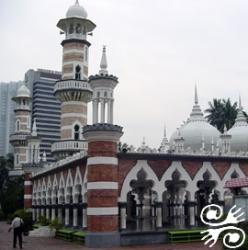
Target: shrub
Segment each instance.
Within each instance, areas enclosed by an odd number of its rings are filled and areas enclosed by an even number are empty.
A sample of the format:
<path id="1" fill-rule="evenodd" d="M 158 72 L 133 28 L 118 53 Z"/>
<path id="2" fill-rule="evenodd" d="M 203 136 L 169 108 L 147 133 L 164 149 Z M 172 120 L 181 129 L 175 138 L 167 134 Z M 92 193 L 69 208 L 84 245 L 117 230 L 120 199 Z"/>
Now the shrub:
<path id="1" fill-rule="evenodd" d="M 60 223 L 59 222 L 59 221 L 56 217 L 54 220 L 53 219 L 49 225 L 50 228 L 53 229 L 58 230 L 62 228 L 64 226 Z"/>
<path id="2" fill-rule="evenodd" d="M 40 216 L 39 219 L 38 223 L 43 226 L 47 226 L 51 223 L 50 222 L 45 216 Z"/>

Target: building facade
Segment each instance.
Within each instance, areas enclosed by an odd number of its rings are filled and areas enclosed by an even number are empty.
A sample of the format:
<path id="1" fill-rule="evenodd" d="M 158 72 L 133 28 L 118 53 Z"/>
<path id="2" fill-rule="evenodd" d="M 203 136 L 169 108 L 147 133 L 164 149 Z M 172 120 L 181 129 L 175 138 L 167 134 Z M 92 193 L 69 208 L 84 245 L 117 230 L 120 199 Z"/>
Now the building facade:
<path id="1" fill-rule="evenodd" d="M 225 188 L 226 182 L 231 179 L 248 176 L 248 153 L 246 149 L 246 143 L 242 143 L 245 137 L 239 135 L 246 131 L 247 125 L 242 116 L 242 107 L 240 102 L 240 110 L 234 127 L 236 132 L 225 131 L 222 135 L 207 122 L 201 111 L 196 90 L 193 108 L 188 121 L 168 141 L 165 133 L 159 150 L 150 148 L 144 143 L 136 151 L 132 146 L 129 150 L 118 151 L 118 144 L 124 132 L 122 127 L 114 124 L 114 90 L 118 83 L 118 78 L 109 73 L 107 68 L 106 47 L 103 50 L 99 73 L 88 78 L 88 65 L 87 61 L 89 44 L 87 40 L 87 34 L 95 28 L 95 24 L 88 19 L 86 10 L 77 1 L 68 10 L 65 18 L 60 20 L 57 26 L 64 32 L 65 38 L 62 43 L 63 49 L 63 68 L 62 79 L 56 82 L 54 92 L 56 97 L 62 102 L 61 123 L 61 140 L 53 144 L 53 153 L 59 160 L 38 172 L 29 171 L 25 173 L 25 193 L 24 200 L 25 208 L 32 210 L 34 222 L 42 216 L 52 220 L 56 218 L 66 227 L 81 228 L 85 233 L 85 244 L 89 247 L 108 247 L 124 245 L 167 242 L 166 231 L 170 228 L 181 228 L 202 227 L 200 216 L 202 209 L 207 205 L 213 203 L 217 204 L 224 208 L 233 196 L 233 191 Z M 87 125 L 87 104 L 92 101 L 93 108 L 93 125 Z M 238 141 L 239 151 L 232 151 L 232 140 L 238 133 Z M 246 188 L 241 188 L 235 192 L 243 193 L 248 192 Z M 18 149 L 20 142 L 14 146 Z"/>
<path id="2" fill-rule="evenodd" d="M 9 142 L 9 138 L 10 134 L 14 132 L 15 129 L 14 124 L 15 117 L 14 110 L 15 106 L 13 101 L 12 100 L 13 97 L 16 96 L 17 90 L 20 86 L 22 82 L 20 80 L 19 82 L 1 83 L 0 84 L 0 156 L 4 156 L 8 154 L 9 153 L 13 153 L 13 149 L 10 143 Z"/>
<path id="3" fill-rule="evenodd" d="M 60 133 L 61 105 L 54 95 L 54 88 L 56 81 L 61 80 L 61 72 L 47 70 L 41 69 L 35 70 L 30 70 L 26 72 L 25 77 L 25 81 L 31 92 L 32 100 L 32 122 L 36 119 L 37 134 L 41 139 L 40 151 L 41 151 L 43 155 L 44 151 L 48 162 L 51 162 L 55 160 L 52 155 L 51 150 L 52 144 L 60 139 Z"/>

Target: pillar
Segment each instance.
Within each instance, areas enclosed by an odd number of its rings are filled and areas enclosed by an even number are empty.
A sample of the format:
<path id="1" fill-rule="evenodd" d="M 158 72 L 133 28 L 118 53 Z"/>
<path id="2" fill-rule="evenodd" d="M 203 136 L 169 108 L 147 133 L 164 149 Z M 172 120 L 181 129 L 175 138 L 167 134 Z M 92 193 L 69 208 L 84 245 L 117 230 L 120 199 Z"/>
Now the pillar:
<path id="1" fill-rule="evenodd" d="M 41 216 L 44 217 L 45 216 L 45 212 L 44 209 L 45 211 L 44 205 L 42 205 L 41 210 Z"/>
<path id="2" fill-rule="evenodd" d="M 78 208 L 77 207 L 75 208 L 74 206 L 73 211 L 73 227 L 77 227 L 78 225 Z"/>
<path id="3" fill-rule="evenodd" d="M 87 227 L 87 212 L 86 203 L 85 205 L 82 209 L 82 227 L 85 228 Z"/>
<path id="4" fill-rule="evenodd" d="M 100 103 L 101 103 L 101 123 L 104 123 L 105 121 L 105 103 L 103 99 L 102 99 Z"/>
<path id="5" fill-rule="evenodd" d="M 36 213 L 36 209 L 37 208 L 33 207 L 32 212 L 32 220 L 35 221 L 36 221 L 37 211 Z"/>
<path id="6" fill-rule="evenodd" d="M 114 101 L 112 98 L 110 108 L 110 122 L 112 125 L 114 121 L 113 120 L 113 105 Z"/>
<path id="7" fill-rule="evenodd" d="M 36 208 L 36 221 L 38 221 L 40 217 L 40 208 L 38 208 L 40 207 Z"/>
<path id="8" fill-rule="evenodd" d="M 111 120 L 111 100 L 108 100 L 107 105 L 107 113 L 108 117 L 107 118 L 107 122 L 111 124 L 112 123 Z"/>
<path id="9" fill-rule="evenodd" d="M 63 222 L 62 213 L 62 207 L 58 207 L 58 219 L 59 223 L 62 223 Z"/>
<path id="10" fill-rule="evenodd" d="M 193 201 L 189 202 L 189 214 L 190 218 L 189 223 L 190 221 L 190 226 L 193 227 L 195 226 L 195 211 L 196 213 L 195 208 L 195 203 L 196 202 Z"/>
<path id="11" fill-rule="evenodd" d="M 98 100 L 96 99 L 94 100 L 93 101 L 93 124 L 96 123 L 98 123 Z"/>
<path id="12" fill-rule="evenodd" d="M 162 226 L 162 202 L 157 202 L 156 205 L 156 226 L 157 228 L 161 228 Z"/>
<path id="13" fill-rule="evenodd" d="M 31 212 L 32 204 L 32 190 L 33 192 L 32 188 L 31 173 L 25 173 L 24 178 L 24 207 L 26 210 L 30 210 Z"/>
<path id="14" fill-rule="evenodd" d="M 121 221 L 121 225 L 120 225 L 122 230 L 125 230 L 126 229 L 126 225 L 127 211 L 127 204 L 125 203 L 120 203 L 120 211 Z"/>
<path id="15" fill-rule="evenodd" d="M 88 182 L 87 185 L 88 204 L 87 213 L 87 222 L 86 247 L 111 247 L 120 245 L 120 239 L 118 219 L 118 170 L 117 147 L 117 143 L 122 135 L 122 127 L 116 126 L 109 124 L 93 124 L 93 125 L 83 127 L 83 136 L 88 142 L 88 153 L 87 166 L 88 170 L 87 177 Z"/>
<path id="16" fill-rule="evenodd" d="M 53 205 L 52 210 L 51 220 L 55 220 L 56 216 L 56 214 L 55 207 Z"/>
<path id="17" fill-rule="evenodd" d="M 69 226 L 69 220 L 70 214 L 69 207 L 66 207 L 65 210 L 65 226 Z"/>
<path id="18" fill-rule="evenodd" d="M 46 209 L 46 219 L 50 220 L 50 208 L 48 206 Z"/>

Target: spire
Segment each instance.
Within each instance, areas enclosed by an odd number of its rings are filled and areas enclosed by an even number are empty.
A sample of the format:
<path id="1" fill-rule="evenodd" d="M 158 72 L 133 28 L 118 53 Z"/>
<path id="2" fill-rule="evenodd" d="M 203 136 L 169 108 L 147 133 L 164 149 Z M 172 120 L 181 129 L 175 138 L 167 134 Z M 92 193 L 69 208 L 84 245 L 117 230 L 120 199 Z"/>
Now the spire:
<path id="1" fill-rule="evenodd" d="M 194 105 L 191 113 L 190 116 L 189 122 L 196 121 L 206 121 L 204 117 L 199 104 L 197 103 L 199 103 L 198 96 L 197 85 L 195 85 L 194 101 Z"/>
<path id="2" fill-rule="evenodd" d="M 243 110 L 242 104 L 241 101 L 241 96 L 239 94 L 239 110 Z"/>
<path id="3" fill-rule="evenodd" d="M 79 5 L 79 1 L 77 0 L 76 0 L 75 5 Z"/>
<path id="4" fill-rule="evenodd" d="M 33 136 L 37 136 L 37 131 L 36 120 L 35 118 L 33 123 L 31 135 Z"/>
<path id="5" fill-rule="evenodd" d="M 197 89 L 197 85 L 195 85 L 195 104 L 198 104 L 198 96 Z"/>
<path id="6" fill-rule="evenodd" d="M 164 125 L 164 138 L 166 138 L 166 125 Z"/>
<path id="7" fill-rule="evenodd" d="M 101 68 L 99 72 L 101 74 L 108 74 L 107 67 L 108 66 L 107 63 L 106 50 L 106 46 L 103 46 L 102 56 L 101 60 L 100 67 Z"/>

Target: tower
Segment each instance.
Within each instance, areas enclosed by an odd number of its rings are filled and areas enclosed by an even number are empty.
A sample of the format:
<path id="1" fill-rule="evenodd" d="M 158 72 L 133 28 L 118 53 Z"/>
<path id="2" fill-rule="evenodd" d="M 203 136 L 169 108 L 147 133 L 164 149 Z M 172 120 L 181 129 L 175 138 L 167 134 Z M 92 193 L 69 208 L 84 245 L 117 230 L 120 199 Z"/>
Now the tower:
<path id="1" fill-rule="evenodd" d="M 69 8 L 66 14 L 66 18 L 59 20 L 57 27 L 61 29 L 61 33 L 66 35 L 61 44 L 63 48 L 62 79 L 55 84 L 54 92 L 56 97 L 61 103 L 61 124 L 60 141 L 53 144 L 52 147 L 52 151 L 56 158 L 62 158 L 77 152 L 83 151 L 87 149 L 87 144 L 82 137 L 82 132 L 81 128 L 87 124 L 87 104 L 91 99 L 92 95 L 92 91 L 88 82 L 88 51 L 90 44 L 87 40 L 87 35 L 95 29 L 96 25 L 87 18 L 87 12 L 83 7 L 79 5 L 78 0 L 76 0 L 75 4 Z"/>
<path id="2" fill-rule="evenodd" d="M 36 119 L 34 119 L 34 123 L 33 121 L 31 136 L 28 137 L 28 155 L 29 157 L 28 162 L 32 164 L 38 164 L 40 161 L 40 143 L 41 141 L 37 134 Z"/>
<path id="3" fill-rule="evenodd" d="M 22 175 L 23 173 L 22 164 L 28 163 L 28 144 L 27 137 L 30 136 L 31 116 L 31 107 L 30 109 L 31 100 L 30 91 L 23 83 L 18 90 L 16 97 L 11 98 L 16 104 L 15 111 L 14 109 L 15 115 L 15 133 L 10 135 L 10 142 L 14 148 L 14 171 L 10 171 L 10 175 Z"/>
<path id="4" fill-rule="evenodd" d="M 104 123 L 113 124 L 113 113 L 114 93 L 114 89 L 118 83 L 118 78 L 112 75 L 108 75 L 107 65 L 106 48 L 105 46 L 103 47 L 102 58 L 101 60 L 99 74 L 94 75 L 89 77 L 89 83 L 93 91 L 93 96 L 92 100 L 93 104 L 93 124 L 100 123 Z M 100 108 L 100 115 L 99 112 L 99 106 Z"/>

